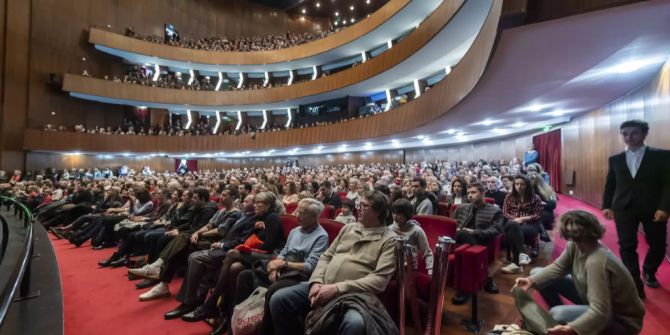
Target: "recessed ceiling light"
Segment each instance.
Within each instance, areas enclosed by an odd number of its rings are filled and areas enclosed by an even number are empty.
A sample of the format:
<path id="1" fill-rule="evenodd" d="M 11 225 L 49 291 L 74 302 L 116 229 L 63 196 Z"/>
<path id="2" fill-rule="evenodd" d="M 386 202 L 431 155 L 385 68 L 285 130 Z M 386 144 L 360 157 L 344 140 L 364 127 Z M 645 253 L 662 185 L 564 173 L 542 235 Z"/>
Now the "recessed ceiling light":
<path id="1" fill-rule="evenodd" d="M 371 2 L 371 0 L 366 0 L 366 4 L 370 4 Z"/>
<path id="2" fill-rule="evenodd" d="M 456 133 L 457 131 L 454 129 L 450 129 L 446 131 L 446 133 L 452 135 Z"/>
<path id="3" fill-rule="evenodd" d="M 533 104 L 529 106 L 528 109 L 529 110 L 533 112 L 537 112 L 543 109 L 544 107 L 543 105 L 539 104 Z"/>
<path id="4" fill-rule="evenodd" d="M 525 123 L 520 121 L 518 122 L 517 122 L 511 126 L 518 128 L 522 127 L 526 124 Z"/>
<path id="5" fill-rule="evenodd" d="M 364 146 L 365 148 L 366 149 L 371 149 L 372 147 L 372 143 L 368 142 L 367 143 L 366 142 Z"/>
<path id="6" fill-rule="evenodd" d="M 301 12 L 304 14 L 306 14 L 306 10 L 304 7 Z"/>
<path id="7" fill-rule="evenodd" d="M 489 126 L 493 124 L 494 122 L 494 121 L 490 119 L 487 119 L 485 120 L 481 123 L 485 126 Z"/>
<path id="8" fill-rule="evenodd" d="M 561 109 L 557 109 L 552 112 L 551 113 L 552 116 L 557 116 L 555 117 L 562 116 L 565 112 L 565 111 Z"/>
<path id="9" fill-rule="evenodd" d="M 350 11 L 352 11 L 356 8 L 352 5 L 349 7 Z"/>
<path id="10" fill-rule="evenodd" d="M 336 16 L 339 16 L 339 11 L 337 11 L 333 14 Z"/>
<path id="11" fill-rule="evenodd" d="M 353 23 L 355 22 L 355 19 L 353 18 L 351 18 L 350 22 Z"/>
<path id="12" fill-rule="evenodd" d="M 320 7 L 320 3 L 318 2 L 315 4 L 318 9 Z"/>

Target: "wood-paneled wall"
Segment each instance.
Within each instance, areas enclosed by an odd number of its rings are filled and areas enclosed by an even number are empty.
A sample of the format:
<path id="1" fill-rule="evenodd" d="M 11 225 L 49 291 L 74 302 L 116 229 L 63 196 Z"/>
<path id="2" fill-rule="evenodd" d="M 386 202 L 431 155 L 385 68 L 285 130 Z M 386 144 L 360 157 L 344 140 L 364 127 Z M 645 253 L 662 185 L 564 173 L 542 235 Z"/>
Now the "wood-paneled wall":
<path id="1" fill-rule="evenodd" d="M 270 51 L 244 52 L 215 52 L 174 47 L 139 40 L 104 30 L 92 28 L 90 32 L 89 42 L 133 53 L 186 62 L 221 65 L 226 64 L 265 64 L 286 62 L 319 54 L 357 39 L 369 33 L 381 25 L 409 4 L 411 0 L 392 0 L 373 13 L 367 18 L 340 32 L 319 40 L 290 48 Z M 260 16 L 261 20 L 265 18 L 273 18 L 272 13 L 264 13 L 260 12 L 255 15 Z M 281 29 L 278 25 L 275 32 L 282 33 L 288 30 L 295 31 L 297 29 Z M 327 22 L 315 22 L 316 26 L 327 28 Z M 254 36 L 247 31 L 240 31 L 237 35 Z M 211 35 L 200 35 L 200 37 L 207 37 Z M 262 23 L 269 25 L 273 23 Z"/>
<path id="2" fill-rule="evenodd" d="M 571 183 L 574 170 L 576 177 L 576 185 L 571 187 L 566 186 L 567 192 L 573 191 L 573 196 L 598 207 L 602 206 L 602 197 L 608 165 L 608 157 L 623 150 L 625 146 L 621 140 L 619 133 L 619 126 L 624 121 L 632 119 L 642 119 L 648 122 L 651 128 L 646 144 L 666 149 L 670 149 L 670 111 L 670 61 L 668 61 L 656 78 L 639 89 L 597 110 L 575 119 L 563 127 L 562 134 L 563 176 L 562 180 L 566 183 Z"/>
<path id="3" fill-rule="evenodd" d="M 531 133 L 513 137 L 466 144 L 457 146 L 438 147 L 423 149 L 411 149 L 406 151 L 406 162 L 414 161 L 419 162 L 424 160 L 429 161 L 441 160 L 456 161 L 475 161 L 481 159 L 489 161 L 508 160 L 515 157 L 522 160 L 528 144 L 532 144 L 532 137 L 535 133 Z"/>
<path id="4" fill-rule="evenodd" d="M 461 6 L 465 0 L 451 0 L 444 2 L 415 30 L 399 43 L 391 49 L 363 64 L 314 81 L 306 81 L 289 86 L 284 86 L 254 90 L 228 91 L 199 91 L 162 88 L 123 83 L 104 80 L 100 74 L 91 73 L 96 79 L 72 74 L 64 74 L 63 87 L 64 91 L 137 102 L 138 104 L 153 103 L 200 106 L 215 106 L 263 104 L 290 100 L 308 96 L 322 94 L 353 85 L 387 71 L 410 57 L 426 45 L 452 18 Z M 164 47 L 178 49 L 167 46 Z M 258 63 L 263 63 L 260 59 Z"/>
<path id="5" fill-rule="evenodd" d="M 313 31 L 328 28 L 329 19 L 292 17 L 283 12 L 252 4 L 243 0 L 203 0 L 195 1 L 173 0 L 95 0 L 1 0 L 0 5 L 0 47 L 2 69 L 0 73 L 0 86 L 2 90 L 2 132 L 0 144 L 0 167 L 5 169 L 24 168 L 25 155 L 21 150 L 24 128 L 41 127 L 46 124 L 65 125 L 83 124 L 87 126 L 120 124 L 124 109 L 116 106 L 71 98 L 56 88 L 47 84 L 51 73 L 81 73 L 84 69 L 102 75 L 122 72 L 122 62 L 118 59 L 95 50 L 88 42 L 88 29 L 93 26 L 102 26 L 120 32 L 127 26 L 133 26 L 136 31 L 142 34 L 162 34 L 163 24 L 167 22 L 174 24 L 183 36 L 199 38 L 214 35 L 241 36 L 262 35 L 292 31 L 296 32 Z"/>

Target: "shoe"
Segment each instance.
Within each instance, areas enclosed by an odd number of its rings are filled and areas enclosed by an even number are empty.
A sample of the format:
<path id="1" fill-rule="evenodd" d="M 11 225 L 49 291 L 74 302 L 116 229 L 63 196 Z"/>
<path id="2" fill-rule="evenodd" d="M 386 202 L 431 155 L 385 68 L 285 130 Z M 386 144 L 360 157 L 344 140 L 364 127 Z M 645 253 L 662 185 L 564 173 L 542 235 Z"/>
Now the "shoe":
<path id="1" fill-rule="evenodd" d="M 146 265 L 141 268 L 137 269 L 130 269 L 129 268 L 128 273 L 142 278 L 154 279 L 158 279 L 160 274 L 160 268 L 155 266 L 147 265 Z"/>
<path id="2" fill-rule="evenodd" d="M 164 315 L 164 319 L 166 320 L 170 320 L 178 318 L 188 313 L 190 313 L 196 308 L 193 306 L 182 304 L 181 303 L 178 307 L 172 310 L 165 313 Z"/>
<path id="3" fill-rule="evenodd" d="M 495 283 L 491 277 L 488 277 L 484 289 L 487 293 L 492 294 L 498 294 L 499 292 L 499 290 Z"/>
<path id="4" fill-rule="evenodd" d="M 127 265 L 129 263 L 129 259 L 127 256 L 123 256 L 123 257 L 111 262 L 109 266 L 113 268 L 115 268 Z"/>
<path id="5" fill-rule="evenodd" d="M 551 239 L 547 232 L 544 230 L 543 230 L 539 233 L 539 237 L 541 241 L 546 242 L 551 242 Z"/>
<path id="6" fill-rule="evenodd" d="M 533 258 L 537 258 L 539 255 L 539 245 L 536 245 L 531 247 L 530 257 Z"/>
<path id="7" fill-rule="evenodd" d="M 78 248 L 86 242 L 86 240 L 81 240 L 83 239 L 79 238 L 73 236 L 68 239 L 68 241 L 74 245 Z"/>
<path id="8" fill-rule="evenodd" d="M 520 266 L 514 263 L 510 263 L 510 264 L 502 268 L 501 271 L 506 274 L 518 274 L 523 273 L 523 268 Z"/>
<path id="9" fill-rule="evenodd" d="M 464 304 L 469 300 L 470 296 L 470 295 L 464 292 L 459 290 L 456 293 L 452 298 L 452 304 L 456 305 L 460 305 Z"/>
<path id="10" fill-rule="evenodd" d="M 115 252 L 112 256 L 105 260 L 100 261 L 98 262 L 99 266 L 104 267 L 110 266 L 111 264 L 119 259 L 121 255 L 117 252 Z"/>
<path id="11" fill-rule="evenodd" d="M 228 329 L 229 320 L 227 318 L 223 318 L 221 322 L 210 334 L 211 335 L 222 335 L 226 333 Z"/>
<path id="12" fill-rule="evenodd" d="M 642 279 L 645 285 L 651 288 L 658 288 L 661 286 L 660 285 L 656 278 L 655 274 L 646 272 L 644 272 Z"/>
<path id="13" fill-rule="evenodd" d="M 97 245 L 93 245 L 92 248 L 94 250 L 100 250 L 106 247 L 105 246 L 104 244 L 99 244 Z"/>
<path id="14" fill-rule="evenodd" d="M 181 316 L 181 320 L 188 322 L 196 322 L 204 320 L 208 318 L 214 317 L 218 316 L 218 313 L 209 311 L 205 308 L 205 305 L 201 305 L 194 309 L 189 313 L 187 313 Z"/>
<path id="15" fill-rule="evenodd" d="M 151 287 L 159 283 L 159 280 L 153 279 L 144 279 L 135 285 L 137 289 L 143 289 Z"/>
<path id="16" fill-rule="evenodd" d="M 638 295 L 641 300 L 642 300 L 646 299 L 646 295 L 643 283 L 642 284 L 642 280 L 639 279 L 641 278 L 635 278 L 634 280 Z"/>
<path id="17" fill-rule="evenodd" d="M 62 234 L 61 233 L 61 229 L 57 227 L 51 227 L 53 228 L 49 228 L 49 232 L 50 232 L 58 239 L 62 239 L 64 238 Z"/>
<path id="18" fill-rule="evenodd" d="M 139 296 L 139 300 L 142 301 L 147 301 L 157 299 L 170 297 L 171 294 L 167 285 L 166 284 L 161 282 L 153 287 L 151 290 L 140 295 Z"/>
<path id="19" fill-rule="evenodd" d="M 531 257 L 524 253 L 520 253 L 519 258 L 519 265 L 527 265 L 531 263 Z"/>

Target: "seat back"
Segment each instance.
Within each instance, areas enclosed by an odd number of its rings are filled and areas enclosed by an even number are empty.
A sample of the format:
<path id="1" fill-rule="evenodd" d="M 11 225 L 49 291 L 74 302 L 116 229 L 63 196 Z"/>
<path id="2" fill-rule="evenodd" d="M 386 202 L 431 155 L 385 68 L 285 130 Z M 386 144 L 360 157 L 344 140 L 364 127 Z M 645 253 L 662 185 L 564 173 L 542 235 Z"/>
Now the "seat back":
<path id="1" fill-rule="evenodd" d="M 287 214 L 292 215 L 297 208 L 298 207 L 298 203 L 297 202 L 293 202 L 285 205 L 285 209 Z"/>
<path id="2" fill-rule="evenodd" d="M 324 229 L 325 229 L 328 234 L 329 244 L 330 245 L 337 236 L 338 235 L 340 231 L 344 226 L 343 224 L 337 221 L 330 219 L 325 218 L 321 218 L 320 217 L 319 222 Z"/>
<path id="3" fill-rule="evenodd" d="M 455 240 L 456 236 L 457 223 L 454 219 L 442 216 L 434 215 L 416 215 L 412 218 L 417 221 L 426 234 L 430 248 L 434 248 L 440 236 L 448 236 Z"/>
<path id="4" fill-rule="evenodd" d="M 334 219 L 335 207 L 331 205 L 325 205 L 324 208 L 323 212 L 321 214 L 320 218 L 333 219 Z"/>
<path id="5" fill-rule="evenodd" d="M 280 219 L 284 233 L 284 236 L 287 238 L 291 230 L 299 226 L 298 219 L 296 216 L 292 215 L 279 215 Z"/>
<path id="6" fill-rule="evenodd" d="M 449 204 L 445 202 L 439 202 L 438 205 L 438 215 L 443 216 L 449 216 Z"/>
<path id="7" fill-rule="evenodd" d="M 484 199 L 485 203 L 486 203 L 490 204 L 495 205 L 495 199 L 489 197 L 485 197 Z"/>
<path id="8" fill-rule="evenodd" d="M 339 196 L 341 200 L 345 200 L 347 198 L 347 194 L 349 193 L 346 192 L 337 192 L 337 193 Z"/>

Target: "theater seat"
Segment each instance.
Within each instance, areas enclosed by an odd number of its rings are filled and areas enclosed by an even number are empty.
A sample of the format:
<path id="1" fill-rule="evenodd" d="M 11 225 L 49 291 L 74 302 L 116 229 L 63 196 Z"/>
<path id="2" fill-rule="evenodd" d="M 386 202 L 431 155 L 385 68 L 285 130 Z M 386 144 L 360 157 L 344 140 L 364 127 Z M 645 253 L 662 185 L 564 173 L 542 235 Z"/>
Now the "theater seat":
<path id="1" fill-rule="evenodd" d="M 337 192 L 337 193 L 339 196 L 341 200 L 345 200 L 347 198 L 347 194 L 349 193 L 346 192 Z"/>
<path id="2" fill-rule="evenodd" d="M 443 216 L 449 216 L 449 204 L 445 202 L 439 202 L 438 205 L 438 215 Z"/>
<path id="3" fill-rule="evenodd" d="M 335 218 L 341 213 L 342 209 L 343 208 L 336 208 L 334 212 L 334 214 L 333 218 Z M 354 208 L 353 214 L 356 219 L 358 219 L 358 211 L 355 209 Z"/>
<path id="4" fill-rule="evenodd" d="M 487 197 L 484 198 L 485 203 L 486 203 L 490 204 L 495 205 L 495 199 Z"/>
<path id="5" fill-rule="evenodd" d="M 296 216 L 292 215 L 280 215 L 280 221 L 281 221 L 285 237 L 288 237 L 289 233 L 292 229 L 297 227 L 299 226 L 298 219 Z"/>
<path id="6" fill-rule="evenodd" d="M 430 247 L 434 248 L 437 242 L 439 236 L 447 236 L 455 239 L 457 224 L 454 219 L 436 215 L 416 215 L 412 218 L 417 221 L 426 234 Z"/>
<path id="7" fill-rule="evenodd" d="M 298 207 L 298 203 L 297 202 L 293 202 L 285 205 L 285 209 L 287 214 L 292 215 L 297 208 Z"/>
<path id="8" fill-rule="evenodd" d="M 324 229 L 325 229 L 328 234 L 329 242 L 329 246 L 337 236 L 338 235 L 340 231 L 344 226 L 343 224 L 334 220 L 325 218 L 321 218 L 320 217 L 319 222 Z"/>
<path id="9" fill-rule="evenodd" d="M 331 205 L 326 205 L 325 204 L 324 209 L 320 217 L 320 218 L 333 219 L 334 219 L 335 207 Z"/>

